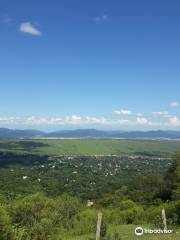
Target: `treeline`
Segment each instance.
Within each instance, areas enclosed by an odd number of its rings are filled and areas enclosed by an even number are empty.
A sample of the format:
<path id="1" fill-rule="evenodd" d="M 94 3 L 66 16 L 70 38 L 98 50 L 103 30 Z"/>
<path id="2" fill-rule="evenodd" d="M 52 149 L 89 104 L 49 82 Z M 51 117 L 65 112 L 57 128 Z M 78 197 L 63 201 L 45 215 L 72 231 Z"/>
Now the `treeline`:
<path id="1" fill-rule="evenodd" d="M 11 152 L 2 152 L 4 151 L 0 152 L 0 168 L 9 166 L 10 165 L 18 164 L 25 165 L 29 166 L 35 164 L 42 164 L 47 162 L 48 161 L 48 157 L 46 155 L 24 154 L 18 154 Z"/>

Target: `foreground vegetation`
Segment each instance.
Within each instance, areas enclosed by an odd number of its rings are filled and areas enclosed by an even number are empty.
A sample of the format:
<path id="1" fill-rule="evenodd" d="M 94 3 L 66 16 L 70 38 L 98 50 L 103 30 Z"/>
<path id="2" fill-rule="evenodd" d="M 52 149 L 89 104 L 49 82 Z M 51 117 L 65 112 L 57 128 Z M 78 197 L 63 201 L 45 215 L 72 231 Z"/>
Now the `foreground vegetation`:
<path id="1" fill-rule="evenodd" d="M 96 208 L 90 209 L 85 208 L 77 198 L 65 195 L 57 198 L 49 198 L 40 193 L 17 200 L 13 201 L 9 204 L 1 203 L 0 212 L 0 239 L 5 240 L 19 240 L 23 239 L 27 240 L 31 239 L 36 240 L 43 240 L 48 239 L 55 240 L 86 239 L 90 240 L 95 239 L 97 212 Z M 158 237 L 157 239 L 178 239 L 179 235 L 176 231 L 179 231 L 178 227 L 180 214 L 179 211 L 180 205 L 180 201 L 174 202 L 170 204 L 164 204 L 148 207 L 142 207 L 130 200 L 123 200 L 115 208 L 107 208 L 103 210 L 104 218 L 102 228 L 102 239 L 106 240 L 123 239 L 136 239 L 134 232 L 136 226 L 138 225 L 153 229 L 162 227 L 162 222 L 160 216 L 161 208 L 165 207 L 167 214 L 169 228 L 174 230 L 173 234 Z M 150 235 L 144 235 L 143 239 L 155 239 Z"/>

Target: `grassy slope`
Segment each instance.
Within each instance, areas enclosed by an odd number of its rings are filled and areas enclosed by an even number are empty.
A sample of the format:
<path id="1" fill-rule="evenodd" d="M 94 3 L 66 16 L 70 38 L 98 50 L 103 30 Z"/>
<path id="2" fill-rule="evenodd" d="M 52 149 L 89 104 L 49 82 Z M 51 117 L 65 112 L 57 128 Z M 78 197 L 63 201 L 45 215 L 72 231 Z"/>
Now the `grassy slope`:
<path id="1" fill-rule="evenodd" d="M 140 240 L 138 239 L 147 240 L 179 240 L 180 238 L 180 229 L 175 230 L 175 233 L 167 235 L 165 234 L 159 234 L 161 235 L 155 234 L 153 235 L 149 234 L 145 234 L 142 236 L 136 236 L 134 232 L 134 231 L 136 227 L 135 225 L 120 225 L 118 226 L 111 226 L 109 229 L 109 233 L 119 233 L 121 237 L 121 240 Z M 90 238 L 88 237 L 93 237 L 93 235 L 85 235 L 83 236 L 76 237 L 65 239 L 68 240 L 87 240 Z M 95 240 L 95 235 L 94 238 Z M 65 240 L 64 238 L 63 240 Z"/>
<path id="2" fill-rule="evenodd" d="M 180 142 L 168 141 L 162 141 L 128 140 L 92 140 L 83 139 L 79 140 L 47 140 L 33 141 L 39 144 L 39 142 L 48 145 L 46 146 L 30 148 L 23 148 L 19 141 L 11 141 L 9 148 L 8 146 L 9 142 L 7 140 L 6 142 L 0 141 L 0 145 L 0 150 L 9 150 L 19 152 L 25 152 L 38 153 L 52 155 L 97 155 L 101 154 L 104 155 L 113 154 L 117 155 L 124 154 L 128 154 L 136 152 L 156 153 L 164 153 L 165 156 L 168 156 L 170 154 L 174 154 L 175 152 L 180 150 Z M 7 147 L 6 148 L 1 145 L 5 143 Z"/>
<path id="3" fill-rule="evenodd" d="M 43 143 L 45 143 L 49 145 L 48 147 L 42 147 L 36 150 L 39 152 L 41 152 L 52 155 L 57 154 L 61 155 L 59 154 L 65 155 L 63 154 L 88 155 L 102 154 L 104 155 L 113 154 L 117 155 L 122 154 L 138 152 L 142 152 L 159 153 L 157 152 L 164 153 L 173 153 L 180 149 L 180 142 L 166 142 L 168 141 L 161 142 L 157 141 L 129 140 L 43 140 Z"/>

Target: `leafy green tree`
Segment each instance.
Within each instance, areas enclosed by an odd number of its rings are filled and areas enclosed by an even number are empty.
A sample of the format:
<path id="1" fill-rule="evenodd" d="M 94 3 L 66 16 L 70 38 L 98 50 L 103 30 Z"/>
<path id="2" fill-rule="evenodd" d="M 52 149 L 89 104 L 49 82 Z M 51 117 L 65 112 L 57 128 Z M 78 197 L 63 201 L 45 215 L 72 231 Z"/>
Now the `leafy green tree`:
<path id="1" fill-rule="evenodd" d="M 176 200 L 180 200 L 180 153 L 179 153 L 175 155 L 173 164 L 167 172 L 166 177 L 165 175 L 165 180 L 167 188 L 171 190 L 171 199 Z"/>
<path id="2" fill-rule="evenodd" d="M 155 202 L 159 199 L 160 200 L 166 200 L 166 190 L 167 192 L 166 184 L 164 180 L 161 176 L 151 175 L 147 176 L 143 176 L 135 178 L 129 185 L 128 188 L 129 191 L 128 191 L 130 199 L 131 199 L 136 202 L 138 202 L 142 204 L 151 204 Z"/>

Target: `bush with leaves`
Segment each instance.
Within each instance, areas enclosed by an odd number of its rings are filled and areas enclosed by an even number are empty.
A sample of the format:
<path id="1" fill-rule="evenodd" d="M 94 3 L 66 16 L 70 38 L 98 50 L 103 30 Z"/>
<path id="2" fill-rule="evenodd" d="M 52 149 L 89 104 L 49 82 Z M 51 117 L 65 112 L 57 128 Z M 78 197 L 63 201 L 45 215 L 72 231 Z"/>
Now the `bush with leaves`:
<path id="1" fill-rule="evenodd" d="M 154 226 L 160 228 L 164 228 L 162 220 L 162 209 L 165 209 L 166 216 L 167 220 L 167 224 L 169 228 L 174 226 L 178 224 L 179 224 L 179 220 L 180 218 L 179 214 L 180 214 L 179 210 L 178 210 L 180 206 L 180 202 L 172 202 L 170 203 L 162 204 L 158 206 L 153 206 L 149 207 L 146 211 L 146 222 L 149 223 L 150 223 Z"/>
<path id="2" fill-rule="evenodd" d="M 105 210 L 105 218 L 108 224 L 135 224 L 141 222 L 143 222 L 145 216 L 144 212 L 145 213 L 143 208 L 132 201 L 130 200 L 125 200 L 120 202 L 118 208 L 116 208 Z"/>
<path id="3" fill-rule="evenodd" d="M 53 199 L 47 197 L 40 193 L 23 198 L 25 199 L 15 201 L 12 205 L 9 210 L 11 214 L 13 223 L 19 227 L 23 228 L 27 230 L 28 235 L 31 239 L 36 240 L 43 240 L 48 239 L 49 236 L 57 232 L 62 227 L 71 230 L 74 216 L 76 216 L 79 211 L 81 206 L 78 199 L 71 197 L 67 195 Z"/>
<path id="4" fill-rule="evenodd" d="M 14 235 L 12 226 L 10 218 L 7 213 L 4 207 L 0 205 L 0 240 L 14 240 Z"/>
<path id="5" fill-rule="evenodd" d="M 78 216 L 74 219 L 73 224 L 73 230 L 72 228 L 73 235 L 83 235 L 93 233 L 95 233 L 96 229 L 97 219 L 97 210 L 95 209 L 86 209 L 84 210 L 78 214 Z"/>

